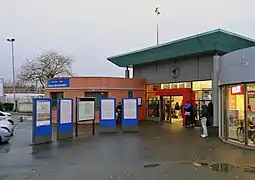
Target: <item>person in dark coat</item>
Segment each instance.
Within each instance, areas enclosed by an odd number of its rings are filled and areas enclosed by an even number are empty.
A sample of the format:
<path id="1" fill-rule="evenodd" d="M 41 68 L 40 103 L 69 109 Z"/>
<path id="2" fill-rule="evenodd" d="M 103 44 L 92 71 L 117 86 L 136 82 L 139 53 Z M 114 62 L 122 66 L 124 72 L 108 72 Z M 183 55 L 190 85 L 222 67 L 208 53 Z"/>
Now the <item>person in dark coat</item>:
<path id="1" fill-rule="evenodd" d="M 207 126 L 211 127 L 213 124 L 213 104 L 211 100 L 208 104 L 208 115 Z"/>
<path id="2" fill-rule="evenodd" d="M 184 106 L 184 113 L 185 117 L 186 127 L 190 127 L 191 123 L 192 113 L 192 106 L 190 102 L 188 101 Z"/>

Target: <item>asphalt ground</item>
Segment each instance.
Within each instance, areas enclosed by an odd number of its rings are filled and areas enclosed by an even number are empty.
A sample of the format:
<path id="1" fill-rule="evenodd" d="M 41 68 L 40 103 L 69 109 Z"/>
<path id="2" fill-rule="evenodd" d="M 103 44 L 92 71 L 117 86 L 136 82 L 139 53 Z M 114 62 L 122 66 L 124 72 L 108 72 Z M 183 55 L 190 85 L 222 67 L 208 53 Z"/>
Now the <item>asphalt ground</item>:
<path id="1" fill-rule="evenodd" d="M 255 152 L 230 145 L 224 143 L 216 137 L 210 137 L 206 139 L 200 138 L 200 128 L 189 129 L 183 128 L 178 125 L 145 123 L 140 125 L 139 132 L 135 133 L 123 133 L 119 131 L 117 133 L 101 134 L 97 131 L 94 137 L 91 132 L 91 126 L 87 125 L 80 126 L 80 134 L 78 138 L 58 141 L 54 140 L 53 143 L 35 146 L 31 146 L 32 135 L 31 130 L 31 120 L 26 120 L 20 124 L 17 119 L 16 124 L 15 135 L 8 144 L 0 145 L 0 180 L 43 180 L 47 179 L 98 180 L 118 179 L 123 180 L 158 180 L 171 179 L 176 180 L 211 179 L 224 180 L 243 179 L 247 180 L 251 179 L 255 179 Z"/>

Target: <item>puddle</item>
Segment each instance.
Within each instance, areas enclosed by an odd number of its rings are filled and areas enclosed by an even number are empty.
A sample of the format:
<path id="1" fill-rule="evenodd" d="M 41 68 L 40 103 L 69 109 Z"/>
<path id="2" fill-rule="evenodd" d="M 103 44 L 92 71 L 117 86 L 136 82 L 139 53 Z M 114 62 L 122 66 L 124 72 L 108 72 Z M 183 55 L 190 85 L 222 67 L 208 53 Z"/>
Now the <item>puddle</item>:
<path id="1" fill-rule="evenodd" d="M 205 167 L 210 169 L 213 171 L 219 172 L 223 172 L 230 173 L 238 169 L 244 172 L 251 173 L 255 174 L 255 166 L 248 165 L 240 166 L 232 164 L 224 163 L 215 163 L 197 162 L 175 162 L 170 164 L 176 164 L 176 163 L 185 165 L 189 165 L 194 166 L 197 168 Z M 148 164 L 144 164 L 143 167 L 146 168 L 151 168 L 166 167 L 166 164 L 156 163 L 152 163 Z"/>
<path id="2" fill-rule="evenodd" d="M 163 166 L 163 164 L 156 163 L 152 164 L 154 163 L 150 164 L 144 164 L 144 168 L 152 168 L 160 166 Z"/>
<path id="3" fill-rule="evenodd" d="M 236 169 L 239 169 L 245 171 L 243 172 L 254 173 L 255 175 L 255 166 L 248 166 L 250 165 L 240 166 L 231 164 L 223 163 L 212 163 L 196 162 L 185 162 L 180 164 L 188 164 L 198 167 L 207 167 L 213 171 L 222 172 L 231 172 Z"/>

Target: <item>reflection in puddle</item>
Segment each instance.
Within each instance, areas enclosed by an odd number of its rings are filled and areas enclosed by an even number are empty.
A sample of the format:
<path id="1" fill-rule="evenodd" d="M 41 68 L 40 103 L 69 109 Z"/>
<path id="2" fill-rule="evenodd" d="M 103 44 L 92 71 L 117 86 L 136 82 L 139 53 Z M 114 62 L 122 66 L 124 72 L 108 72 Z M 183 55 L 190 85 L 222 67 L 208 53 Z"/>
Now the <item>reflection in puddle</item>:
<path id="1" fill-rule="evenodd" d="M 188 163 L 190 162 L 187 162 L 183 163 L 180 164 L 190 164 L 194 166 L 199 167 L 205 166 L 209 168 L 213 171 L 222 172 L 231 172 L 235 169 L 240 169 L 244 171 L 244 172 L 255 173 L 255 166 L 248 166 L 250 165 L 242 166 L 235 165 L 224 163 L 206 163 L 196 162 Z"/>

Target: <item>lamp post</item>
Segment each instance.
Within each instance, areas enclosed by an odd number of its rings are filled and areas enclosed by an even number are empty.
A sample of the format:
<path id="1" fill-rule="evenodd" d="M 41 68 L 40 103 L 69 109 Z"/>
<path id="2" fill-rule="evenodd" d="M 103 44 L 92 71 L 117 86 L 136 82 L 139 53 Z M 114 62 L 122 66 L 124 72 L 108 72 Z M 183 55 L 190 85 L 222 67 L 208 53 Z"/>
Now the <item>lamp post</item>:
<path id="1" fill-rule="evenodd" d="M 156 35 L 157 45 L 159 45 L 159 27 L 158 18 L 157 20 L 157 24 L 156 31 Z M 156 7 L 154 13 L 155 11 L 156 16 L 158 17 L 160 14 L 160 8 L 158 7 Z"/>
<path id="2" fill-rule="evenodd" d="M 16 91 L 15 87 L 16 88 L 15 73 L 15 69 L 14 54 L 14 45 L 15 39 L 13 38 L 8 38 L 7 41 L 11 43 L 11 47 L 12 61 L 12 74 L 13 78 L 12 76 L 13 80 L 13 89 L 14 105 L 14 111 L 16 111 Z"/>

